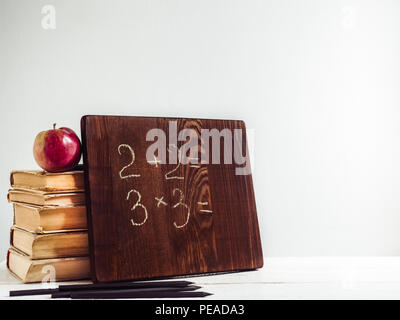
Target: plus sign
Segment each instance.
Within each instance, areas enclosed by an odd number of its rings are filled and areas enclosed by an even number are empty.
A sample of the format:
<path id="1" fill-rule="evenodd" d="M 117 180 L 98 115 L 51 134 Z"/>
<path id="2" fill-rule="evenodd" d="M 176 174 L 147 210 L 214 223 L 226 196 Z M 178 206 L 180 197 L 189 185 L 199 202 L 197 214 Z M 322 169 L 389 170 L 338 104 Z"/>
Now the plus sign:
<path id="1" fill-rule="evenodd" d="M 155 165 L 155 167 L 158 167 L 158 163 L 162 164 L 161 163 L 161 162 L 157 157 L 153 155 L 154 158 L 155 159 L 147 162 Z"/>

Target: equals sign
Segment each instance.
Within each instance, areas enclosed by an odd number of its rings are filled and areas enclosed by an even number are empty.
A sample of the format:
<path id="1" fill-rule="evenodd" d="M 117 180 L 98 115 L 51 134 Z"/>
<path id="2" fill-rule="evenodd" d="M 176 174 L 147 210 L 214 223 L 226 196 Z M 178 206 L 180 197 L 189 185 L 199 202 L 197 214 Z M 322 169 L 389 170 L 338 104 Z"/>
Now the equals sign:
<path id="1" fill-rule="evenodd" d="M 198 211 L 200 211 L 201 212 L 210 213 L 214 212 L 212 210 L 202 209 Z M 207 206 L 208 204 L 208 202 L 198 202 L 198 205 Z"/>

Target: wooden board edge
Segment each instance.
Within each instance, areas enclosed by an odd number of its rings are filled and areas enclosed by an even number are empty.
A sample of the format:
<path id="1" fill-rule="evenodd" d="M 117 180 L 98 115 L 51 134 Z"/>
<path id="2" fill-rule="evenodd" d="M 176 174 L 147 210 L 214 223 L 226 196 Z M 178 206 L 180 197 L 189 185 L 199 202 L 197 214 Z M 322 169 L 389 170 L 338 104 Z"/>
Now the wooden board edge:
<path id="1" fill-rule="evenodd" d="M 83 161 L 84 173 L 85 197 L 86 205 L 87 225 L 88 233 L 89 251 L 90 263 L 90 270 L 91 278 L 94 283 L 98 282 L 96 270 L 95 265 L 95 255 L 93 233 L 92 226 L 91 205 L 90 192 L 89 173 L 88 158 L 87 154 L 86 127 L 87 118 L 91 116 L 86 115 L 81 117 L 81 128 L 82 150 Z"/>

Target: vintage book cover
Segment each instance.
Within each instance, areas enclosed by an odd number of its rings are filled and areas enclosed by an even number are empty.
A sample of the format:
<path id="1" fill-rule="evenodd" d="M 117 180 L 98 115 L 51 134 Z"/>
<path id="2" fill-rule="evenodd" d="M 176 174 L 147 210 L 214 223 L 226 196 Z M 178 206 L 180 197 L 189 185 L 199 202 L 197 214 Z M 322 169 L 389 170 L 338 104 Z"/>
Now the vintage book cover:
<path id="1" fill-rule="evenodd" d="M 12 226 L 10 234 L 10 244 L 27 255 L 32 259 L 46 259 L 79 256 L 85 256 L 89 254 L 88 239 L 88 235 L 86 231 L 60 232 L 41 234 L 32 233 L 14 226 Z"/>
<path id="2" fill-rule="evenodd" d="M 85 196 L 84 192 L 62 192 L 60 191 L 56 192 L 54 191 L 50 192 L 38 190 L 28 189 L 10 189 L 8 192 L 8 201 L 12 202 L 30 204 L 40 206 L 69 206 L 85 205 Z"/>
<path id="3" fill-rule="evenodd" d="M 55 281 L 65 281 L 85 279 L 90 278 L 90 261 L 89 257 L 73 257 L 49 259 L 33 260 L 27 255 L 15 248 L 11 247 L 8 251 L 7 256 L 7 266 L 10 272 L 16 276 L 25 283 L 41 282 L 49 273 L 54 271 Z"/>
<path id="4" fill-rule="evenodd" d="M 81 205 L 77 206 L 38 206 L 19 203 L 13 203 L 14 211 L 14 224 L 18 227 L 34 233 L 46 233 L 63 230 L 87 229 L 86 207 Z"/>
<path id="5" fill-rule="evenodd" d="M 10 181 L 12 188 L 19 189 L 33 189 L 51 192 L 52 191 L 61 191 L 65 192 L 84 191 L 84 175 L 82 170 L 78 170 L 59 173 L 51 173 L 39 170 L 15 170 L 11 172 Z"/>

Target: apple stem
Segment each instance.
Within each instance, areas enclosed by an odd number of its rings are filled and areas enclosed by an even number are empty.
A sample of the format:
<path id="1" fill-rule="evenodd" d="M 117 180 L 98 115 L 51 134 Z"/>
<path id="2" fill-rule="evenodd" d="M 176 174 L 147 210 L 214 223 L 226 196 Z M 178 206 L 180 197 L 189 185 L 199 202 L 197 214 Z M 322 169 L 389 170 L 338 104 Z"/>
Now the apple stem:
<path id="1" fill-rule="evenodd" d="M 56 128 L 56 123 L 54 123 L 53 126 L 53 130 L 57 129 Z"/>

